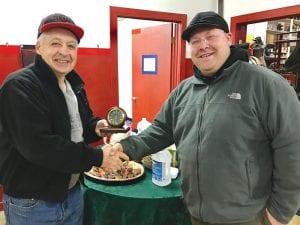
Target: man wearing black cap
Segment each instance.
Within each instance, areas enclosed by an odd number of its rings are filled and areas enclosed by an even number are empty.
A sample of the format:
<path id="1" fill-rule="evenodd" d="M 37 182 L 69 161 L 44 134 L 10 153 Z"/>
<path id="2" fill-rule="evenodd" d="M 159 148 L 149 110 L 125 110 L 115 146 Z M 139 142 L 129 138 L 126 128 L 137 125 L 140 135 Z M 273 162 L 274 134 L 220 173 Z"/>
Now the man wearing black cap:
<path id="1" fill-rule="evenodd" d="M 77 59 L 78 44 L 84 33 L 83 29 L 75 24 L 72 19 L 64 15 L 55 13 L 50 15 L 43 19 L 38 29 L 38 39 L 36 45 L 36 51 L 37 55 L 34 64 L 13 73 L 8 76 L 0 90 L 0 181 L 4 189 L 4 208 L 7 224 L 14 225 L 44 225 L 81 225 L 83 213 L 83 200 L 78 178 L 82 172 L 90 170 L 92 166 L 102 166 L 114 169 L 120 169 L 123 160 L 129 159 L 125 154 L 110 155 L 108 148 L 98 151 L 88 146 L 88 143 L 101 139 L 100 128 L 107 126 L 107 121 L 93 116 L 86 95 L 83 82 L 78 74 L 74 70 Z"/>
<path id="2" fill-rule="evenodd" d="M 130 158 L 137 159 L 161 150 L 175 142 L 182 180 L 182 188 L 184 200 L 192 218 L 193 225 L 227 224 L 250 225 L 278 225 L 288 223 L 295 213 L 300 203 L 300 153 L 299 149 L 300 143 L 299 129 L 300 125 L 300 106 L 295 92 L 288 82 L 279 75 L 268 69 L 248 63 L 247 52 L 240 48 L 231 47 L 231 36 L 226 21 L 220 16 L 213 12 L 201 12 L 196 15 L 182 34 L 182 38 L 189 42 L 193 64 L 194 75 L 181 82 L 172 92 L 151 125 L 139 135 L 130 137 L 113 146 L 112 150 L 125 152 Z"/>

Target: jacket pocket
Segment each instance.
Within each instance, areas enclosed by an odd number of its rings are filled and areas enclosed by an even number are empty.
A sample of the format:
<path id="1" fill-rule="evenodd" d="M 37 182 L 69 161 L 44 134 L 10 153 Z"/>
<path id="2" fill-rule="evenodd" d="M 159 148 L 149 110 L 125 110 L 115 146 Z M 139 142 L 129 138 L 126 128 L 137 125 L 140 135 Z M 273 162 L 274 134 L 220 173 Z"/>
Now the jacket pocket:
<path id="1" fill-rule="evenodd" d="M 253 184 L 252 183 L 253 169 L 252 171 L 253 167 L 252 169 L 253 165 L 252 167 L 253 163 L 253 158 L 252 160 L 251 158 L 247 160 L 246 163 L 246 171 L 248 183 L 248 191 L 249 195 L 251 195 L 252 189 Z"/>
<path id="2" fill-rule="evenodd" d="M 246 171 L 248 183 L 248 186 L 249 198 L 254 199 L 256 199 L 265 198 L 271 190 L 271 171 L 272 164 L 267 160 L 259 159 L 258 161 L 255 157 L 251 157 L 246 160 Z"/>

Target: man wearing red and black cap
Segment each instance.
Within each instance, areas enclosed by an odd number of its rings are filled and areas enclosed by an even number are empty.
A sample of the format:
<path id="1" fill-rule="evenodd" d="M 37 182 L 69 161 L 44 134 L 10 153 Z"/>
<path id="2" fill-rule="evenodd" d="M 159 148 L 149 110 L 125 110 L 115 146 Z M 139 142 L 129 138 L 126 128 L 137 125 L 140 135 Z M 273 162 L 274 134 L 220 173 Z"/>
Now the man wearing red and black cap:
<path id="1" fill-rule="evenodd" d="M 58 28 L 58 27 L 67 29 L 73 33 L 76 37 L 79 43 L 84 34 L 84 30 L 81 27 L 77 26 L 71 18 L 64 15 L 63 14 L 55 13 L 56 14 L 52 14 L 46 17 L 42 20 L 38 29 L 38 37 L 44 32 L 51 29 L 52 28 Z"/>
<path id="2" fill-rule="evenodd" d="M 36 58 L 34 63 L 9 75 L 3 84 L 0 91 L 0 181 L 4 189 L 4 210 L 7 222 L 11 225 L 45 225 L 81 225 L 83 213 L 83 199 L 79 184 L 79 177 L 82 172 L 88 171 L 94 166 L 101 166 L 113 169 L 120 169 L 123 160 L 129 159 L 124 153 L 112 156 L 107 148 L 98 151 L 88 146 L 91 142 L 99 140 L 101 136 L 100 128 L 107 126 L 107 121 L 94 116 L 90 108 L 84 87 L 84 83 L 74 69 L 77 59 L 78 44 L 84 33 L 83 29 L 75 24 L 72 19 L 64 15 L 55 13 L 43 19 L 38 29 L 38 39 L 36 45 Z"/>
<path id="3" fill-rule="evenodd" d="M 182 34 L 182 38 L 189 43 L 194 72 L 193 76 L 183 81 L 174 89 L 154 120 L 153 124 L 139 135 L 130 137 L 113 146 L 114 152 L 123 151 L 133 159 L 138 159 L 161 150 L 175 143 L 179 162 L 179 167 L 182 178 L 182 189 L 184 201 L 192 218 L 193 225 L 274 225 L 287 224 L 295 214 L 300 202 L 300 153 L 299 149 L 300 143 L 300 106 L 295 92 L 288 82 L 279 75 L 268 69 L 249 63 L 247 52 L 240 48 L 231 47 L 231 35 L 226 22 L 221 16 L 214 12 L 200 12 L 191 21 Z"/>

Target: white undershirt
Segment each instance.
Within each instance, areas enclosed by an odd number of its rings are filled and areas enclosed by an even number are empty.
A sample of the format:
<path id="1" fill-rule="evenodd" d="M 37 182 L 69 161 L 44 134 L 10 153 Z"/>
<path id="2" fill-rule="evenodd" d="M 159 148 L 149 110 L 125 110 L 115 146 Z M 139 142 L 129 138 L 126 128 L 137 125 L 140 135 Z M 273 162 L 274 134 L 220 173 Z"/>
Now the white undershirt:
<path id="1" fill-rule="evenodd" d="M 76 96 L 74 93 L 70 84 L 66 79 L 65 82 L 66 87 L 65 91 L 61 88 L 63 92 L 66 101 L 70 119 L 71 127 L 71 141 L 75 142 L 76 143 L 83 141 L 83 130 L 82 123 L 79 112 L 78 108 L 78 104 Z M 79 178 L 80 174 L 72 174 L 69 185 L 69 189 L 71 189 L 77 182 Z"/>

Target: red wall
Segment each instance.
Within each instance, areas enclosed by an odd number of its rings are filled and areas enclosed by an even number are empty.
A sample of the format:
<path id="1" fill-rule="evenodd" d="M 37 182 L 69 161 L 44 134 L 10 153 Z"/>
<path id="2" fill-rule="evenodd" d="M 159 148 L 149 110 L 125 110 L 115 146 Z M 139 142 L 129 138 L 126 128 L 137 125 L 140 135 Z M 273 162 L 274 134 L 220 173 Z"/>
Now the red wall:
<path id="1" fill-rule="evenodd" d="M 82 77 L 85 82 L 87 92 L 91 107 L 96 115 L 101 117 L 105 117 L 107 110 L 113 106 L 118 104 L 118 79 L 110 74 L 117 74 L 116 68 L 112 68 L 112 64 L 113 60 L 109 49 L 103 49 L 81 48 L 78 53 L 78 61 L 77 65 L 75 69 Z"/>
<path id="2" fill-rule="evenodd" d="M 20 47 L 18 46 L 6 46 L 0 45 L 0 83 L 1 85 L 3 81 L 7 75 L 8 74 L 13 71 L 18 69 L 21 68 L 21 57 L 19 56 L 20 54 Z"/>
<path id="3" fill-rule="evenodd" d="M 87 93 L 91 106 L 95 114 L 101 117 L 105 117 L 107 109 L 114 105 L 118 104 L 118 81 L 112 76 L 110 76 L 111 73 L 115 73 L 115 68 L 112 68 L 112 62 L 111 51 L 107 49 L 80 48 L 78 52 L 78 61 L 77 65 L 75 69 L 82 77 L 85 82 L 86 86 Z M 0 85 L 7 75 L 12 72 L 23 67 L 21 66 L 20 47 L 18 46 L 10 46 L 0 45 Z"/>

